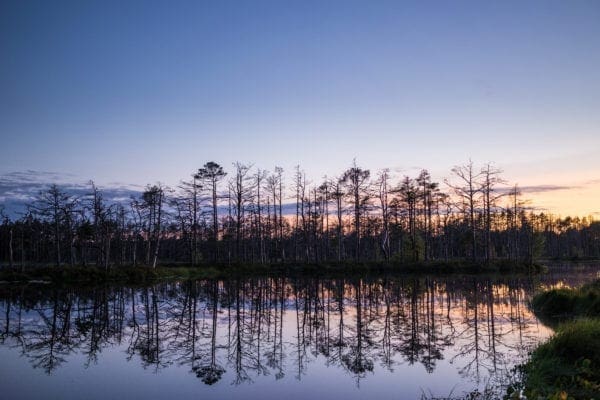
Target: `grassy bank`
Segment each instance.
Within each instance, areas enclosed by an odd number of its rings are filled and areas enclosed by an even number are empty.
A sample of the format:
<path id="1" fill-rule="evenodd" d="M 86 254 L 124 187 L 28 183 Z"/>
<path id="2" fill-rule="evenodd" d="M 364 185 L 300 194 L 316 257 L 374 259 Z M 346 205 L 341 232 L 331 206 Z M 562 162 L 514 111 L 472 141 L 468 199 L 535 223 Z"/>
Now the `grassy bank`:
<path id="1" fill-rule="evenodd" d="M 562 321 L 577 317 L 600 317 L 600 279 L 575 289 L 567 288 L 553 289 L 537 294 L 533 299 L 531 305 L 534 311 L 538 316 L 551 325 L 554 325 Z"/>
<path id="2" fill-rule="evenodd" d="M 81 283 L 91 284 L 105 282 L 146 283 L 171 279 L 194 279 L 236 276 L 271 275 L 298 276 L 336 276 L 395 273 L 400 274 L 404 273 L 443 274 L 459 273 L 463 274 L 488 273 L 529 273 L 542 271 L 540 265 L 530 266 L 526 264 L 503 261 L 496 261 L 487 265 L 465 261 L 451 261 L 449 262 L 427 262 L 406 264 L 382 263 L 334 263 L 312 264 L 243 264 L 202 266 L 164 265 L 153 268 L 140 266 L 136 267 L 129 266 L 113 267 L 107 270 L 93 266 L 65 266 L 61 267 L 49 266 L 32 266 L 24 268 L 6 268 L 0 269 L 0 281 L 19 282 L 44 281 L 58 284 Z"/>
<path id="3" fill-rule="evenodd" d="M 529 361 L 520 367 L 523 377 L 521 388 L 528 399 L 600 399 L 600 279 L 576 289 L 554 289 L 535 295 L 531 305 L 538 317 L 556 327 L 556 333 L 550 340 L 540 346 L 533 352 Z M 515 391 L 508 398 L 518 398 Z"/>

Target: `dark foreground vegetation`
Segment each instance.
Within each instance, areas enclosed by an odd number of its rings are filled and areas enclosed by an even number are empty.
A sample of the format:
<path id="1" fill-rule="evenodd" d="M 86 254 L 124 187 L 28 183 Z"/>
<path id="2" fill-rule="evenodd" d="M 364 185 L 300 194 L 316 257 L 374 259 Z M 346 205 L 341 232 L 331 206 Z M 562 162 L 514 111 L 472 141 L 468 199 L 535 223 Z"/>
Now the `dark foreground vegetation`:
<path id="1" fill-rule="evenodd" d="M 405 176 L 396 180 L 386 168 L 374 174 L 354 164 L 340 175 L 311 183 L 299 167 L 294 170 L 291 182 L 285 182 L 283 169 L 276 168 L 271 172 L 239 163 L 228 173 L 218 163 L 208 162 L 175 189 L 160 184 L 150 185 L 138 196 L 127 199 L 106 199 L 103 191 L 90 181 L 88 193 L 78 196 L 55 184 L 31 198 L 21 215 L 3 213 L 0 203 L 0 265 L 24 269 L 27 265 L 92 266 L 108 270 L 113 267 L 187 264 L 191 266 L 277 264 L 383 263 L 413 265 L 462 260 L 490 265 L 496 260 L 532 264 L 537 258 L 562 259 L 600 258 L 600 223 L 584 218 L 560 218 L 537 212 L 523 200 L 519 186 L 508 186 L 501 176 L 501 171 L 490 164 L 478 167 L 470 163 L 452 168 L 451 177 L 442 184 L 433 181 L 428 171 L 423 169 L 416 177 Z"/>
<path id="2" fill-rule="evenodd" d="M 0 270 L 0 281 L 11 282 L 45 282 L 57 284 L 88 284 L 92 285 L 107 282 L 120 282 L 134 284 L 141 284 L 173 279 L 180 280 L 190 279 L 265 276 L 308 276 L 331 277 L 377 274 L 437 274 L 460 273 L 467 274 L 490 273 L 539 273 L 543 268 L 540 264 L 519 263 L 497 260 L 488 264 L 476 263 L 465 261 L 405 263 L 366 262 L 360 263 L 284 264 L 234 264 L 230 265 L 218 264 L 207 266 L 160 265 L 154 268 L 143 266 L 126 266 L 119 268 L 106 269 L 94 266 L 44 266 L 20 268 L 5 268 Z"/>
<path id="3" fill-rule="evenodd" d="M 556 327 L 556 334 L 547 342 L 539 346 L 532 354 L 530 361 L 521 367 L 523 375 L 523 390 L 528 399 L 600 399 L 600 279 L 577 289 L 554 289 L 536 295 L 532 302 L 533 309 L 538 316 Z"/>

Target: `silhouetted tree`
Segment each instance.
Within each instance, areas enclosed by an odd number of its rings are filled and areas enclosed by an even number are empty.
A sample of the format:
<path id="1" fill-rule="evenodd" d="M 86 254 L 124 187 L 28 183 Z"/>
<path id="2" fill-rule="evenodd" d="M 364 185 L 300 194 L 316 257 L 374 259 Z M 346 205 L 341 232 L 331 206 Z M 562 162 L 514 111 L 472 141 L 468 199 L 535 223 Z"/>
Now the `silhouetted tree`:
<path id="1" fill-rule="evenodd" d="M 469 229 L 471 234 L 471 257 L 473 261 L 476 260 L 477 253 L 476 246 L 476 224 L 475 217 L 479 203 L 479 195 L 481 191 L 481 183 L 477 180 L 481 177 L 481 172 L 477 172 L 471 159 L 468 164 L 460 166 L 456 166 L 452 168 L 452 172 L 459 182 L 458 184 L 446 183 L 451 187 L 458 198 L 458 203 L 463 213 L 467 216 Z"/>
<path id="2" fill-rule="evenodd" d="M 358 263 L 360 259 L 361 218 L 363 214 L 363 211 L 369 198 L 368 190 L 370 173 L 370 170 L 364 170 L 356 165 L 356 161 L 354 161 L 353 166 L 344 172 L 342 176 L 341 181 L 346 188 L 349 201 L 353 206 L 354 216 L 355 253 L 355 259 Z"/>
<path id="3" fill-rule="evenodd" d="M 203 168 L 199 169 L 197 175 L 199 179 L 206 182 L 210 188 L 212 203 L 212 236 L 214 243 L 214 251 L 213 258 L 216 262 L 218 258 L 218 239 L 219 235 L 218 214 L 218 184 L 227 174 L 220 165 L 212 161 L 205 164 Z"/>

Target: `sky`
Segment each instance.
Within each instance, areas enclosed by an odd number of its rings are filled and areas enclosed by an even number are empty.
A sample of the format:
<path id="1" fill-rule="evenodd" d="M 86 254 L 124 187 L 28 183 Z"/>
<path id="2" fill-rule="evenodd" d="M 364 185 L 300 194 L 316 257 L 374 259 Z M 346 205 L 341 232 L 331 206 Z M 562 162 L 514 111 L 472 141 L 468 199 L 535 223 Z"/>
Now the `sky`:
<path id="1" fill-rule="evenodd" d="M 398 175 L 428 168 L 439 181 L 449 176 L 451 167 L 472 160 L 477 164 L 491 161 L 503 169 L 506 180 L 520 184 L 538 207 L 557 213 L 586 215 L 600 212 L 600 1 L 416 1 L 163 1 L 4 1 L 0 2 L 0 182 L 24 176 L 53 177 L 80 183 L 92 179 L 101 185 L 119 187 L 157 182 L 175 185 L 209 160 L 216 161 L 231 171 L 231 164 L 237 160 L 267 169 L 282 165 L 291 180 L 293 167 L 299 164 L 313 181 L 340 174 L 356 158 L 358 164 L 373 171 L 387 167 Z"/>

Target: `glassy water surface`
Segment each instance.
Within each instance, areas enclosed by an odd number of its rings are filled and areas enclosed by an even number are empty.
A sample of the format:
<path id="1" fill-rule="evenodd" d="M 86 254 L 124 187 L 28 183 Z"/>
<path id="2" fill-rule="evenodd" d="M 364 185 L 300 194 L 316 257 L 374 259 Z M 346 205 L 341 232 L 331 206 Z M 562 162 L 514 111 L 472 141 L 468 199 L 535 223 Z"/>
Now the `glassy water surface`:
<path id="1" fill-rule="evenodd" d="M 0 285 L 0 386 L 3 398 L 18 399 L 195 398 L 212 399 L 297 399 L 334 397 L 348 399 L 410 399 L 463 394 L 488 387 L 502 392 L 513 366 L 526 360 L 528 351 L 552 333 L 526 307 L 531 294 L 541 286 L 575 285 L 591 279 L 597 272 L 587 269 L 582 271 L 560 270 L 538 277 L 517 276 L 379 277 L 338 279 L 274 277 L 165 283 L 147 287 L 107 287 L 62 289 L 39 285 Z"/>

